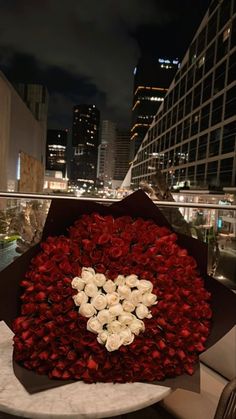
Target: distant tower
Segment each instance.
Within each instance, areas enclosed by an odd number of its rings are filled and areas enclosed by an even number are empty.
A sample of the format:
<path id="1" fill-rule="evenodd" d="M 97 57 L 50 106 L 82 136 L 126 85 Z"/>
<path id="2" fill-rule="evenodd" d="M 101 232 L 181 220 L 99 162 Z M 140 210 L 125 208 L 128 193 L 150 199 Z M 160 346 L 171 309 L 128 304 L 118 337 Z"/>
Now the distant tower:
<path id="1" fill-rule="evenodd" d="M 96 177 L 99 134 L 99 129 L 100 113 L 95 105 L 90 105 L 83 104 L 74 106 L 73 116 L 72 139 L 72 155 L 70 171 L 70 180 L 75 184 L 79 185 L 86 180 L 95 183 Z"/>
<path id="2" fill-rule="evenodd" d="M 115 155 L 114 181 L 123 181 L 128 170 L 129 164 L 129 155 L 130 139 L 130 135 L 129 131 L 119 130 L 117 130 L 116 136 Z"/>
<path id="3" fill-rule="evenodd" d="M 110 186 L 114 173 L 114 168 L 115 160 L 114 162 L 115 155 L 116 133 L 116 126 L 114 122 L 107 120 L 103 120 L 101 127 L 101 140 L 100 144 L 98 148 L 98 154 L 97 177 L 98 179 L 103 182 L 104 186 Z"/>
<path id="4" fill-rule="evenodd" d="M 59 130 L 49 129 L 47 132 L 47 136 L 46 159 L 46 170 L 61 171 L 64 178 L 66 174 L 66 160 L 67 138 L 67 134 L 68 134 L 67 130 Z"/>
<path id="5" fill-rule="evenodd" d="M 131 135 L 130 154 L 130 158 L 132 161 L 136 154 L 146 133 L 148 130 L 159 107 L 165 96 L 169 86 L 178 68 L 178 60 L 173 60 L 158 58 L 143 56 L 139 61 L 137 66 L 134 71 L 134 85 L 133 96 L 132 119 Z"/>

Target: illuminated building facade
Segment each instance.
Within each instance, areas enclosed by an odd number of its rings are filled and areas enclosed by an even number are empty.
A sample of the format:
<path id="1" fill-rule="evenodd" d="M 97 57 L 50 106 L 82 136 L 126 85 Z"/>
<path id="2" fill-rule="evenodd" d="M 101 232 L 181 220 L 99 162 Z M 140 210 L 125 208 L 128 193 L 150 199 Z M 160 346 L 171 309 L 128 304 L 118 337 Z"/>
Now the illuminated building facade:
<path id="1" fill-rule="evenodd" d="M 66 174 L 66 162 L 67 140 L 67 134 L 68 134 L 67 130 L 59 130 L 49 129 L 47 132 L 47 137 L 46 160 L 46 169 L 52 171 L 61 171 L 64 178 Z"/>
<path id="2" fill-rule="evenodd" d="M 145 135 L 148 130 L 157 111 L 164 98 L 173 77 L 178 67 L 178 60 L 172 60 L 160 58 L 155 60 L 152 58 L 144 56 L 140 60 L 134 71 L 134 84 L 133 99 L 132 116 L 131 139 L 131 145 L 130 158 L 133 159 Z"/>
<path id="3" fill-rule="evenodd" d="M 72 139 L 72 158 L 70 170 L 70 180 L 75 184 L 79 185 L 87 180 L 88 182 L 94 183 L 96 179 L 97 163 L 99 136 L 99 129 L 100 113 L 96 106 L 94 105 L 81 104 L 74 107 L 73 116 Z"/>
<path id="4" fill-rule="evenodd" d="M 101 141 L 98 148 L 98 157 L 97 172 L 97 176 L 98 180 L 102 182 L 104 186 L 110 186 L 111 184 L 114 173 L 115 154 L 116 134 L 116 126 L 114 122 L 107 120 L 103 120 L 101 126 Z"/>
<path id="5" fill-rule="evenodd" d="M 225 0 L 221 1 L 213 0 L 197 32 L 153 121 L 141 145 L 131 169 L 131 184 L 137 188 L 141 181 L 151 182 L 157 168 L 163 171 L 170 186 L 182 186 L 185 181 L 191 186 L 212 188 L 235 186 L 236 164 L 236 55 L 236 0 Z"/>

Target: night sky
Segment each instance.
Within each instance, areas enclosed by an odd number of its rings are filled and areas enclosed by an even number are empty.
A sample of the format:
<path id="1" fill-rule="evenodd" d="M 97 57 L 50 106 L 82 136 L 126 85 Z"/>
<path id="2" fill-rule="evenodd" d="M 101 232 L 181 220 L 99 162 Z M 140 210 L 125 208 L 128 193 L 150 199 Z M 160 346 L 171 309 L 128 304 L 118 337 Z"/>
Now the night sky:
<path id="1" fill-rule="evenodd" d="M 73 105 L 81 103 L 95 104 L 100 110 L 102 119 L 111 119 L 122 127 L 128 127 L 130 122 L 130 113 L 133 83 L 133 70 L 140 55 L 145 52 L 157 57 L 182 59 L 209 5 L 210 0 L 12 0 L 0 0 L 0 68 L 12 82 L 35 82 L 47 85 L 50 95 L 49 118 L 49 128 L 70 128 Z"/>

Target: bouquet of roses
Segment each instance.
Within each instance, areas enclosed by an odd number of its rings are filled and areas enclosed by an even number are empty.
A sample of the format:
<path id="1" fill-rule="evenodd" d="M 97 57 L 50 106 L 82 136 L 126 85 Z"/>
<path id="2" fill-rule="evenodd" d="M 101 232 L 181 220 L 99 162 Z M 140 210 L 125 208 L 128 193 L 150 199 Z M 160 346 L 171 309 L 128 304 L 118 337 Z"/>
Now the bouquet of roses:
<path id="1" fill-rule="evenodd" d="M 71 380 L 82 380 L 86 382 L 132 382 L 137 381 L 154 382 L 187 374 L 192 375 L 196 369 L 199 355 L 209 344 L 208 336 L 214 324 L 212 317 L 212 301 L 214 306 L 215 291 L 206 288 L 205 272 L 201 273 L 194 257 L 180 244 L 181 240 L 169 227 L 155 206 L 144 193 L 139 192 L 110 208 L 91 203 L 84 214 L 84 203 L 73 203 L 70 218 L 58 229 L 60 206 L 51 208 L 45 228 L 43 241 L 37 250 L 20 282 L 21 292 L 21 305 L 20 312 L 13 322 L 14 340 L 14 360 L 20 365 L 41 375 L 47 375 L 50 379 Z M 190 245 L 190 252 L 196 245 L 192 238 L 186 238 Z M 137 200 L 142 203 L 139 209 L 133 207 Z M 232 318 L 223 333 L 230 329 Z M 217 332 L 212 340 L 217 339 Z"/>

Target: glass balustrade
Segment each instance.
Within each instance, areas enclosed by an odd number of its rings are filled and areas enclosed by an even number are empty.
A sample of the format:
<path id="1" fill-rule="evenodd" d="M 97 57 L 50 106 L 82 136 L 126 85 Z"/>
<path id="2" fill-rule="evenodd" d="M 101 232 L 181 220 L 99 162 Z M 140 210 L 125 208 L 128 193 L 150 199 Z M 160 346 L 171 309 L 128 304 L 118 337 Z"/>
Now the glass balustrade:
<path id="1" fill-rule="evenodd" d="M 219 205 L 188 202 L 186 200 L 179 202 L 153 201 L 159 207 L 175 231 L 190 235 L 195 238 L 208 244 L 208 273 L 232 289 L 236 291 L 236 205 Z M 40 241 L 44 225 L 50 205 L 51 200 L 51 196 L 42 195 L 6 193 L 0 193 L 0 270 L 2 270 L 31 247 Z M 97 202 L 101 202 L 108 205 L 117 200 L 99 199 L 93 198 Z M 65 196 L 59 196 L 63 200 L 72 199 Z"/>

